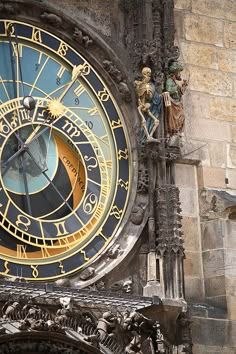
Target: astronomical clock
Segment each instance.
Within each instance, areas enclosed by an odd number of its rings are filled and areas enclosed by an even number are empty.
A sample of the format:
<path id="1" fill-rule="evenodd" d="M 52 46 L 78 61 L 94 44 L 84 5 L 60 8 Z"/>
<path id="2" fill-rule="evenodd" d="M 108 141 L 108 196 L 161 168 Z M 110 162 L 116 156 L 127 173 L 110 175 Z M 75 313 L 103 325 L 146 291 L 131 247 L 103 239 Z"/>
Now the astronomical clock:
<path id="1" fill-rule="evenodd" d="M 7 277 L 21 277 L 27 280 L 52 280 L 72 274 L 87 267 L 100 258 L 121 236 L 130 198 L 130 188 L 133 177 L 132 158 L 130 136 L 124 116 L 105 79 L 95 67 L 93 60 L 89 58 L 65 38 L 51 31 L 47 27 L 13 19 L 4 18 L 0 19 L 0 51 L 1 55 L 0 76 L 0 266 L 0 273 Z"/>

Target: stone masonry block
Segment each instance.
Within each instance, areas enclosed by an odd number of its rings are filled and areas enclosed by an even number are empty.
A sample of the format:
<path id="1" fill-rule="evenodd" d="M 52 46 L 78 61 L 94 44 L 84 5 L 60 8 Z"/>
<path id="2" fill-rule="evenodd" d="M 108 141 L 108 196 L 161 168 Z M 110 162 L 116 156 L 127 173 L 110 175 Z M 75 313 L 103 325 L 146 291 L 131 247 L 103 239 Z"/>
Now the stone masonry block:
<path id="1" fill-rule="evenodd" d="M 182 211 L 182 215 L 185 216 L 197 216 L 198 210 L 198 204 L 196 190 L 191 188 L 185 188 L 179 187 L 180 191 L 180 198 Z"/>
<path id="2" fill-rule="evenodd" d="M 216 250 L 204 251 L 203 254 L 203 266 L 205 278 L 207 278 L 217 276 L 224 276 L 225 274 L 224 249 L 218 249 Z"/>
<path id="3" fill-rule="evenodd" d="M 215 168 L 211 167 L 203 166 L 203 181 L 204 187 L 215 188 L 225 188 L 225 173 L 224 169 L 219 168 Z"/>
<path id="4" fill-rule="evenodd" d="M 231 166 L 229 167 L 233 167 L 236 168 L 236 146 L 234 145 L 229 145 L 228 154 L 229 156 L 227 157 L 228 161 L 228 164 Z"/>
<path id="5" fill-rule="evenodd" d="M 232 169 L 228 169 L 228 178 L 229 182 L 228 187 L 234 189 L 236 189 L 236 172 L 233 168 L 233 171 Z"/>
<path id="6" fill-rule="evenodd" d="M 203 16 L 191 15 L 187 15 L 184 20 L 185 28 L 186 39 L 192 41 L 200 42 L 204 43 L 213 44 L 217 46 L 223 47 L 223 23 L 221 20 L 217 20 Z"/>
<path id="7" fill-rule="evenodd" d="M 184 100 L 185 106 L 184 104 L 185 112 L 185 116 L 190 118 L 194 117 L 209 118 L 210 116 L 209 96 L 206 94 L 200 92 L 188 91 L 187 91 L 184 96 Z"/>
<path id="8" fill-rule="evenodd" d="M 186 301 L 199 302 L 204 301 L 203 288 L 203 282 L 200 278 L 194 277 L 190 277 L 186 275 L 185 278 L 185 295 Z"/>
<path id="9" fill-rule="evenodd" d="M 191 90 L 203 92 L 217 96 L 223 96 L 223 97 L 227 96 L 232 97 L 233 93 L 233 80 L 230 74 L 225 73 L 214 70 L 205 69 L 194 66 L 190 66 L 189 69 L 191 73 L 191 78 L 189 86 Z"/>
<path id="10" fill-rule="evenodd" d="M 229 320 L 234 320 L 235 322 L 236 318 L 236 296 L 234 295 L 232 296 L 228 296 L 226 297 L 227 305 L 227 311 Z M 236 335 L 236 332 L 235 333 Z"/>
<path id="11" fill-rule="evenodd" d="M 235 296 L 236 290 L 236 277 L 228 276 L 226 276 L 225 279 L 226 290 L 226 294 L 229 296 Z"/>
<path id="12" fill-rule="evenodd" d="M 225 251 L 224 249 L 225 269 L 225 273 L 227 276 L 228 277 L 236 277 L 236 249 L 226 249 Z"/>
<path id="13" fill-rule="evenodd" d="M 232 138 L 232 142 L 235 143 L 236 143 L 236 125 L 232 125 L 231 128 Z"/>
<path id="14" fill-rule="evenodd" d="M 207 221 L 202 223 L 201 227 L 202 231 L 202 250 L 205 251 L 213 249 L 216 249 L 223 248 L 223 241 L 222 228 L 221 221 L 216 219 L 216 220 Z"/>
<path id="15" fill-rule="evenodd" d="M 222 347 L 226 346 L 228 338 L 227 334 L 228 332 L 229 322 L 227 321 L 221 321 L 213 319 L 206 318 L 201 318 L 197 317 L 199 318 L 195 318 L 191 327 L 193 336 L 193 342 L 197 344 L 204 344 L 205 347 L 209 345 L 215 346 L 219 346 L 221 347 L 221 351 L 218 353 L 222 353 Z M 218 352 L 211 352 L 210 353 L 215 354 Z M 204 354 L 208 353 L 206 350 Z"/>
<path id="16" fill-rule="evenodd" d="M 219 277 L 214 277 L 205 279 L 204 284 L 205 282 L 205 291 L 206 297 L 221 296 L 226 294 L 225 281 L 225 276 L 217 276 Z"/>
<path id="17" fill-rule="evenodd" d="M 196 138 L 208 141 L 210 140 L 217 141 L 223 141 L 227 142 L 231 141 L 231 135 L 230 126 L 229 124 L 225 122 L 221 122 L 208 119 L 199 119 L 192 122 L 191 123 L 191 134 L 192 138 Z"/>
<path id="18" fill-rule="evenodd" d="M 182 42 L 181 45 L 181 50 L 183 57 L 184 63 L 200 66 L 209 68 L 214 69 L 218 69 L 218 64 L 216 52 L 216 48 L 212 46 L 205 45 L 194 43 Z"/>
<path id="19" fill-rule="evenodd" d="M 224 43 L 226 48 L 232 49 L 236 49 L 236 22 L 229 22 L 225 24 L 224 35 Z"/>
<path id="20" fill-rule="evenodd" d="M 190 252 L 186 251 L 185 254 L 184 267 L 185 275 L 193 277 L 197 277 L 201 278 L 202 273 L 201 260 L 201 254 L 198 252 Z"/>
<path id="21" fill-rule="evenodd" d="M 211 116 L 215 118 L 220 120 L 236 122 L 236 99 L 221 97 L 211 97 L 209 102 L 210 108 L 210 112 Z"/>
<path id="22" fill-rule="evenodd" d="M 196 168 L 194 165 L 180 164 L 176 164 L 175 167 L 175 181 L 177 186 L 193 188 L 197 187 L 196 186 Z"/>
<path id="23" fill-rule="evenodd" d="M 211 164 L 212 167 L 215 167 L 224 168 L 226 163 L 226 145 L 225 143 L 221 143 L 217 142 L 219 143 L 209 143 L 209 149 Z"/>
<path id="24" fill-rule="evenodd" d="M 234 19 L 236 22 L 236 4 L 234 0 L 213 0 L 215 1 L 209 0 L 194 0 L 192 3 L 192 12 L 216 18 L 228 19 L 233 21 Z"/>
<path id="25" fill-rule="evenodd" d="M 191 8 L 191 0 L 174 0 L 174 4 L 176 9 L 190 10 Z"/>
<path id="26" fill-rule="evenodd" d="M 222 49 L 218 51 L 219 69 L 226 72 L 236 73 L 236 51 L 226 49 Z M 235 35 L 236 37 L 236 32 Z"/>
<path id="27" fill-rule="evenodd" d="M 235 249 L 236 249 L 236 222 L 234 221 L 226 220 L 224 223 L 224 248 Z"/>
<path id="28" fill-rule="evenodd" d="M 200 247 L 199 243 L 200 241 L 200 231 L 199 222 L 197 217 L 190 217 L 184 216 L 182 220 L 182 229 L 184 233 L 184 246 L 186 250 L 187 251 L 199 251 Z"/>

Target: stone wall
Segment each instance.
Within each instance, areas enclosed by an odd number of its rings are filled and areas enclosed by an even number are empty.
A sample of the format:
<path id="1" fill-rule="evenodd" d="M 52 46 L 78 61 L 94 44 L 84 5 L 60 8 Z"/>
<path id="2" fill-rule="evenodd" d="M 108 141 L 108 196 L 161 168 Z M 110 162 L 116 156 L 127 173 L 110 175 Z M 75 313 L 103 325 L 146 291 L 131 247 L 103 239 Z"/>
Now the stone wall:
<path id="1" fill-rule="evenodd" d="M 185 104 L 186 120 L 184 144 L 184 160 L 176 166 L 176 182 L 180 189 L 183 214 L 183 229 L 185 236 L 186 260 L 185 259 L 186 299 L 193 303 L 205 303 L 204 308 L 212 310 L 199 314 L 193 325 L 193 331 L 195 343 L 194 353 L 236 353 L 236 344 L 230 337 L 235 330 L 233 321 L 236 317 L 236 302 L 235 298 L 236 280 L 236 217 L 229 217 L 236 204 L 236 46 L 236 0 L 175 0 L 176 43 L 180 48 L 180 59 L 187 69 L 185 74 L 190 73 L 190 79 L 189 88 L 185 95 Z M 201 318 L 204 318 L 204 331 L 199 331 Z M 214 330 L 221 332 L 220 339 L 214 334 Z M 227 336 L 222 335 L 227 327 Z M 214 317 L 214 321 L 206 319 Z"/>

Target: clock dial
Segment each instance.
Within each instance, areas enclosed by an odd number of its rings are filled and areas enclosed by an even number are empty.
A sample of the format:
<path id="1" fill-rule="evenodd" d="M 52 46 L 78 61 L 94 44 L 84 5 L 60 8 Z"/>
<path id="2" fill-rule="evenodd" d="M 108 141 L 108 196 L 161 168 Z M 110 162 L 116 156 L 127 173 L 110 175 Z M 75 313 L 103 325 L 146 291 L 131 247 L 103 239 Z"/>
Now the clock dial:
<path id="1" fill-rule="evenodd" d="M 120 112 L 109 90 L 91 65 L 73 48 L 56 36 L 29 24 L 16 21 L 0 20 L 0 48 L 2 64 L 0 68 L 0 154 L 1 158 L 0 173 L 0 273 L 6 276 L 21 276 L 27 279 L 37 280 L 52 279 L 74 272 L 96 259 L 115 236 L 123 218 L 128 201 L 131 172 L 130 150 L 125 125 Z"/>

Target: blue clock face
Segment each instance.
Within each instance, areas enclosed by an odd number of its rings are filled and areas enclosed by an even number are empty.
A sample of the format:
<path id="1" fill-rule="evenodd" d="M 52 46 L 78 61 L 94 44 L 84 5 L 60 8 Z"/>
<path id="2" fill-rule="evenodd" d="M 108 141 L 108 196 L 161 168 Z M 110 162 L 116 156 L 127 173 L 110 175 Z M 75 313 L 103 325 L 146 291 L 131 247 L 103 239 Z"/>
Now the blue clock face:
<path id="1" fill-rule="evenodd" d="M 0 274 L 7 276 L 21 276 L 27 279 L 36 280 L 54 279 L 76 271 L 95 260 L 115 236 L 123 218 L 128 201 L 131 172 L 130 150 L 125 125 L 119 110 L 108 88 L 90 64 L 75 49 L 59 38 L 42 29 L 28 24 L 10 20 L 0 20 L 0 51 L 1 55 L 0 78 L 0 152 L 1 158 L 0 177 Z"/>

